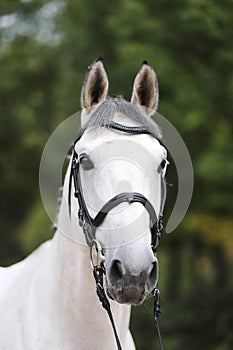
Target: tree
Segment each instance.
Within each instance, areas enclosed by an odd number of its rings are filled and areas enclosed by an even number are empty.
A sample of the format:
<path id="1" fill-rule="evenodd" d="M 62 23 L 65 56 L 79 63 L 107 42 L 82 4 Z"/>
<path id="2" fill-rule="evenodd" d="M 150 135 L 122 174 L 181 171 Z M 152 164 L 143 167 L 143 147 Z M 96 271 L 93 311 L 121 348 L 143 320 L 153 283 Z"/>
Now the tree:
<path id="1" fill-rule="evenodd" d="M 0 255 L 2 264 L 8 264 L 22 257 L 46 237 L 39 227 L 47 227 L 48 222 L 39 205 L 38 170 L 40 155 L 47 137 L 57 124 L 80 108 L 79 97 L 86 66 L 99 56 L 103 56 L 110 79 L 110 94 L 122 94 L 129 100 L 134 77 L 142 61 L 147 58 L 156 69 L 160 84 L 160 103 L 159 112 L 167 117 L 179 131 L 188 146 L 193 162 L 195 177 L 194 197 L 186 219 L 173 235 L 163 237 L 159 254 L 161 264 L 160 283 L 164 310 L 161 321 L 167 349 L 185 348 L 194 349 L 231 349 L 233 342 L 231 332 L 232 315 L 229 311 L 233 285 L 231 276 L 232 250 L 232 201 L 231 197 L 233 168 L 231 160 L 232 150 L 232 105 L 231 100 L 233 85 L 233 55 L 231 50 L 233 10 L 231 1 L 190 0 L 186 1 L 159 0 L 155 2 L 151 0 L 140 1 L 136 0 L 99 2 L 78 0 L 71 0 L 67 2 L 34 0 L 21 2 L 15 1 L 2 1 L 0 9 L 0 51 L 1 79 L 0 83 L 1 123 L 0 186 L 2 201 L 0 208 Z M 132 323 L 139 349 L 150 348 L 152 343 L 157 346 L 152 318 L 147 310 L 152 307 L 150 303 L 134 310 Z M 176 185 L 175 170 L 171 163 L 167 182 L 175 182 L 173 188 L 169 188 L 168 203 L 174 201 Z M 145 337 L 145 324 L 148 324 L 148 337 Z M 52 234 L 48 228 L 48 237 Z"/>

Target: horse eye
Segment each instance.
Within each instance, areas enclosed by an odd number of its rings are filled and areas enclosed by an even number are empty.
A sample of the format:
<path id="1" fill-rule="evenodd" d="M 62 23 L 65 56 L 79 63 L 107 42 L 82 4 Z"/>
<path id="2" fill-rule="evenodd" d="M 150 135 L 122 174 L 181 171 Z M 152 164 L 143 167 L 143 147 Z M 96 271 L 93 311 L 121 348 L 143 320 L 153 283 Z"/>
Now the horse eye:
<path id="1" fill-rule="evenodd" d="M 87 154 L 82 154 L 79 156 L 79 160 L 81 165 L 84 170 L 90 170 L 94 168 L 94 166 L 93 162 L 92 162 Z"/>
<path id="2" fill-rule="evenodd" d="M 160 165 L 161 169 L 164 169 L 166 165 L 166 161 L 167 163 L 166 159 L 163 159 Z"/>
<path id="3" fill-rule="evenodd" d="M 170 163 L 166 160 L 168 159 L 163 159 L 159 166 L 158 171 L 158 172 L 162 174 L 163 178 L 165 176 L 167 165 Z"/>

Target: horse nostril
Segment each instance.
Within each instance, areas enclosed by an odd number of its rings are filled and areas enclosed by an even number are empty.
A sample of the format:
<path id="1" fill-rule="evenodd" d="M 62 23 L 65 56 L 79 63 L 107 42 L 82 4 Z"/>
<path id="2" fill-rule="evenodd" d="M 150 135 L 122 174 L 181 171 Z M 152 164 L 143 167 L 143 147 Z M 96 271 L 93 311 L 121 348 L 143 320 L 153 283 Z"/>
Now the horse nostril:
<path id="1" fill-rule="evenodd" d="M 123 274 L 121 264 L 122 263 L 118 260 L 114 260 L 112 263 L 110 270 L 109 276 L 110 282 L 113 285 L 119 286 L 121 285 L 122 287 L 122 278 Z"/>

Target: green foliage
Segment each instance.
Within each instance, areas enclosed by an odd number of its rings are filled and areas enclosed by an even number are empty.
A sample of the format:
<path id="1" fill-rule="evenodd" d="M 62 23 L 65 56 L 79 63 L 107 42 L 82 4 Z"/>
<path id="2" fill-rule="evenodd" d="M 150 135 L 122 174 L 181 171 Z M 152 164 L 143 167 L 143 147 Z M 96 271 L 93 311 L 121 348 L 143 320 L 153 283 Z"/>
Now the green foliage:
<path id="1" fill-rule="evenodd" d="M 22 251 L 23 255 L 27 256 L 30 252 L 38 247 L 40 243 L 52 237 L 53 233 L 52 223 L 49 219 L 45 214 L 44 209 L 40 202 L 37 202 L 35 206 L 28 215 L 23 225 L 21 225 L 17 238 Z"/>
<path id="2" fill-rule="evenodd" d="M 0 137 L 1 143 L 0 166 L 0 264 L 7 265 L 23 257 L 44 240 L 51 237 L 50 224 L 40 202 L 38 183 L 38 170 L 41 153 L 48 137 L 55 127 L 68 116 L 80 109 L 79 97 L 86 67 L 98 56 L 103 56 L 110 79 L 110 94 L 121 94 L 130 99 L 133 79 L 142 61 L 147 58 L 157 71 L 160 84 L 160 103 L 159 112 L 167 117 L 179 131 L 188 146 L 193 162 L 195 177 L 194 195 L 188 215 L 174 234 L 162 239 L 160 282 L 164 304 L 161 319 L 167 349 L 189 348 L 194 349 L 228 350 L 233 347 L 232 330 L 232 314 L 229 309 L 233 287 L 231 272 L 232 256 L 232 180 L 233 176 L 232 155 L 232 132 L 233 52 L 231 48 L 233 33 L 233 1 L 201 0 L 159 0 L 99 1 L 85 0 L 55 1 L 38 0 L 30 1 L 2 0 L 0 7 L 0 65 L 1 69 L 0 90 Z M 158 347 L 155 328 L 152 322 L 151 301 L 143 306 L 133 310 L 132 324 L 138 348 L 143 350 Z M 174 182 L 175 168 L 171 165 L 168 181 Z M 168 203 L 175 199 L 175 187 L 169 191 Z"/>

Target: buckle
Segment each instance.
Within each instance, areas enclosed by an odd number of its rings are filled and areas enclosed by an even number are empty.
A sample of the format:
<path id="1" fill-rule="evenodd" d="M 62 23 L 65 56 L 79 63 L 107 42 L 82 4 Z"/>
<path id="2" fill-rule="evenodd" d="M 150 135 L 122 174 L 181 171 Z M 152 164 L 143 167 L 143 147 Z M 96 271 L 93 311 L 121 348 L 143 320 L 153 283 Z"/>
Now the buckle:
<path id="1" fill-rule="evenodd" d="M 103 262 L 105 261 L 105 257 L 102 251 L 102 248 L 99 242 L 95 239 L 93 239 L 91 243 L 90 250 L 90 263 L 93 270 L 95 267 L 99 267 L 103 266 Z M 96 254 L 96 263 L 94 263 L 93 250 L 93 248 L 95 248 Z"/>
<path id="2" fill-rule="evenodd" d="M 83 227 L 84 223 L 84 211 L 81 209 L 79 209 L 78 214 L 79 223 L 80 227 Z"/>

